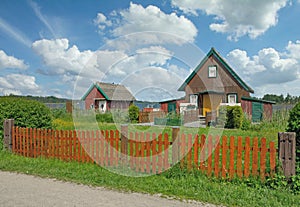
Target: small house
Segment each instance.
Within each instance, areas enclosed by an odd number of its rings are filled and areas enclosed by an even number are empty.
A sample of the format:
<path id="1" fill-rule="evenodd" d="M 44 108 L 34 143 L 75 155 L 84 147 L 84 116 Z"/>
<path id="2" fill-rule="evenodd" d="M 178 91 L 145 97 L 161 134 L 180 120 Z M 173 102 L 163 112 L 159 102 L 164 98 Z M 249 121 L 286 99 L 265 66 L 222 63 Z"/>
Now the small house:
<path id="1" fill-rule="evenodd" d="M 188 77 L 180 87 L 178 90 L 180 91 L 184 91 L 186 95 L 185 98 L 185 102 L 195 104 L 198 109 L 199 117 L 205 117 L 213 112 L 217 112 L 220 105 L 238 105 L 242 107 L 244 112 L 250 114 L 249 110 L 244 107 L 249 106 L 248 102 L 252 102 L 253 100 L 250 96 L 251 93 L 254 93 L 254 90 L 241 79 L 237 74 L 227 63 L 214 48 L 212 48 L 200 63 Z M 266 114 L 269 116 L 272 114 L 270 111 Z M 271 108 L 268 106 L 264 107 L 269 110 Z M 253 105 L 255 105 L 257 101 L 255 100 Z"/>
<path id="2" fill-rule="evenodd" d="M 107 83 L 99 82 L 95 82 L 97 83 L 92 84 L 85 94 L 82 98 L 85 102 L 85 109 L 93 109 L 101 111 L 99 112 L 104 112 L 115 109 L 119 109 L 124 110 L 129 108 L 130 104 L 132 104 L 135 99 L 133 95 L 131 93 L 124 85 Z"/>

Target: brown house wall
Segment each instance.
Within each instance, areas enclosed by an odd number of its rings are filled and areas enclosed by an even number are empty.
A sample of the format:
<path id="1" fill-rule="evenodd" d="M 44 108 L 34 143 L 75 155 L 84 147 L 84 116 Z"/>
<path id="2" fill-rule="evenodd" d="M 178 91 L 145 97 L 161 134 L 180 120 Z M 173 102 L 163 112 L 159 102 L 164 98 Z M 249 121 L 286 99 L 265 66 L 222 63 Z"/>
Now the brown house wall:
<path id="1" fill-rule="evenodd" d="M 104 96 L 100 93 L 96 87 L 94 87 L 86 97 L 85 100 L 85 109 L 90 109 L 90 105 L 93 104 L 95 104 L 94 101 L 95 98 L 104 98 Z"/>
<path id="2" fill-rule="evenodd" d="M 246 97 L 250 96 L 249 92 L 245 91 L 232 77 L 223 66 L 214 56 L 210 56 L 208 60 L 206 61 L 202 67 L 188 84 L 185 89 L 186 95 L 186 101 L 189 101 L 189 95 L 192 94 L 196 94 L 200 92 L 207 91 L 215 91 L 224 92 L 225 96 L 224 94 L 223 101 L 227 102 L 226 98 L 226 94 L 231 93 L 236 93 L 238 97 L 238 102 L 241 102 L 241 98 L 242 96 Z M 216 65 L 217 67 L 217 77 L 215 78 L 209 78 L 208 75 L 208 66 L 210 66 L 211 65 Z"/>

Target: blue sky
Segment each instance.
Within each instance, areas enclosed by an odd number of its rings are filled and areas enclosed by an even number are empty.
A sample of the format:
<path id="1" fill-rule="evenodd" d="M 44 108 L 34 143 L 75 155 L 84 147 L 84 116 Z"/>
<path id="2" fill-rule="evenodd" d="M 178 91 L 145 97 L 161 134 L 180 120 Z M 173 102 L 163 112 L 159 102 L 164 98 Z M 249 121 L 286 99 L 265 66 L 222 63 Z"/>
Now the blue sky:
<path id="1" fill-rule="evenodd" d="M 278 0 L 254 0 L 250 1 L 230 0 L 201 1 L 197 0 L 143 1 L 112 0 L 108 1 L 50 0 L 37 1 L 4 0 L 0 2 L 0 95 L 13 94 L 46 96 L 50 95 L 69 98 L 81 98 L 92 82 L 101 81 L 118 83 L 126 85 L 139 100 L 160 100 L 184 96 L 176 90 L 208 51 L 213 46 L 233 68 L 255 91 L 254 96 L 260 97 L 265 93 L 300 95 L 300 32 L 298 20 L 300 16 L 300 1 Z"/>

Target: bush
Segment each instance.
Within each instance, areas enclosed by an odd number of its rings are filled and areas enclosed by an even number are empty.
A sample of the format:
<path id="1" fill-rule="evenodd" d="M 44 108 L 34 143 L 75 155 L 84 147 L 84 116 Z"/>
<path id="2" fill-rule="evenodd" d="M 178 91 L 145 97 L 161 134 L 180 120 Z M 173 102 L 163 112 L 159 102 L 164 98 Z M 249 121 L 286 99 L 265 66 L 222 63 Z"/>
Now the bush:
<path id="1" fill-rule="evenodd" d="M 102 122 L 109 123 L 114 123 L 113 117 L 112 113 L 108 112 L 102 114 L 100 113 L 96 114 L 96 118 L 97 122 L 101 122 L 104 123 Z"/>
<path id="2" fill-rule="evenodd" d="M 300 156 L 300 102 L 296 104 L 292 110 L 290 110 L 290 111 L 287 128 L 286 130 L 290 132 L 296 132 L 296 147 L 297 157 L 299 160 Z"/>
<path id="3" fill-rule="evenodd" d="M 241 128 L 243 120 L 243 112 L 241 107 L 239 106 L 227 106 L 226 119 L 225 128 L 237 128 L 237 129 Z"/>
<path id="4" fill-rule="evenodd" d="M 129 106 L 128 112 L 130 121 L 133 123 L 137 123 L 138 122 L 139 114 L 139 109 L 136 105 L 132 104 Z"/>
<path id="5" fill-rule="evenodd" d="M 241 129 L 244 130 L 249 130 L 251 126 L 251 121 L 247 116 L 245 113 L 243 117 Z"/>
<path id="6" fill-rule="evenodd" d="M 21 98 L 9 97 L 0 97 L 0 120 L 2 124 L 5 119 L 15 119 L 14 124 L 19 127 L 38 128 L 52 128 L 52 121 L 50 109 L 43 104 L 39 102 L 31 100 L 26 100 Z M 3 130 L 3 125 L 0 123 L 0 130 Z"/>

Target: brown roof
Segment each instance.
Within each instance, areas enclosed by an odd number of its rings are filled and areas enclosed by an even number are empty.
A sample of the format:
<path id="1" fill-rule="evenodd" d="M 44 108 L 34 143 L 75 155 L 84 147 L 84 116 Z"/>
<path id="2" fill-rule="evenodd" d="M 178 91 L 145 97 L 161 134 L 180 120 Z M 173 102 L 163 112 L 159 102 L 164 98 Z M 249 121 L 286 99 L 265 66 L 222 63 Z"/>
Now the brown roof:
<path id="1" fill-rule="evenodd" d="M 105 93 L 106 94 L 102 94 L 110 100 L 116 100 L 121 101 L 119 100 L 130 101 L 135 100 L 134 96 L 131 93 L 124 85 L 107 83 L 99 82 L 96 83 L 97 87 L 100 91 L 101 93 Z"/>

